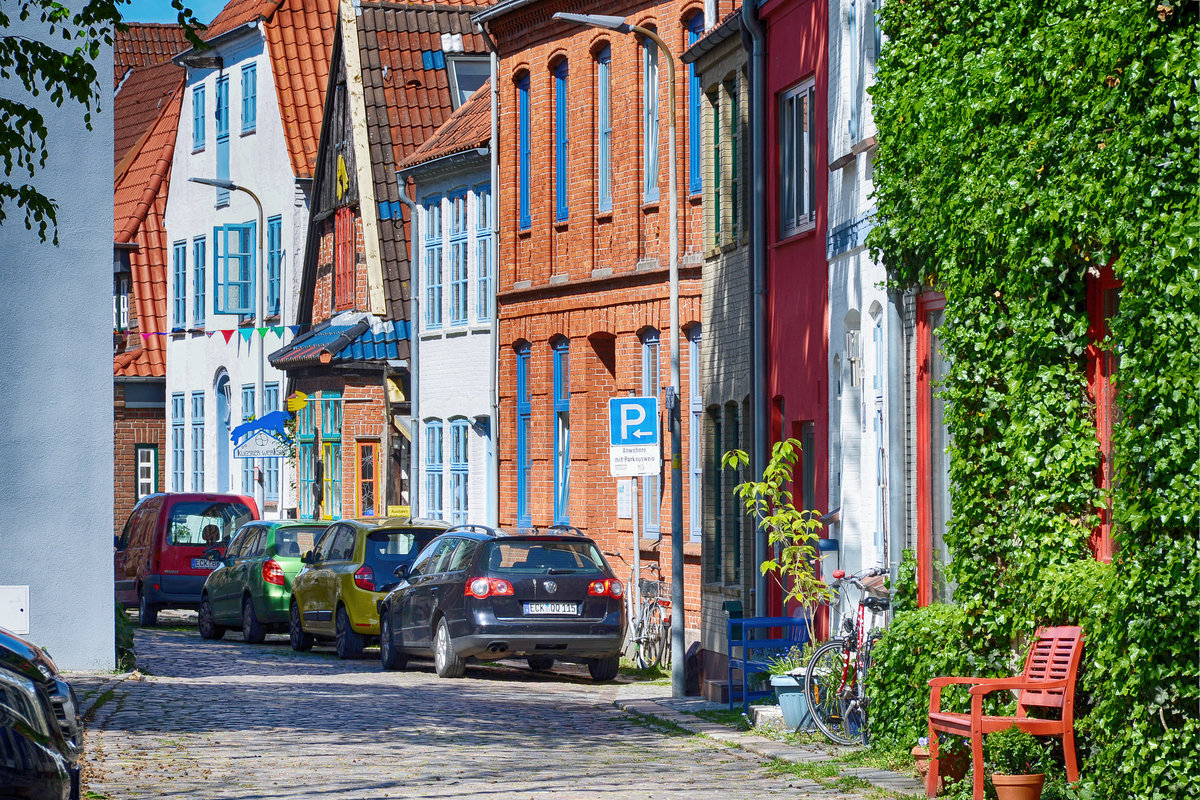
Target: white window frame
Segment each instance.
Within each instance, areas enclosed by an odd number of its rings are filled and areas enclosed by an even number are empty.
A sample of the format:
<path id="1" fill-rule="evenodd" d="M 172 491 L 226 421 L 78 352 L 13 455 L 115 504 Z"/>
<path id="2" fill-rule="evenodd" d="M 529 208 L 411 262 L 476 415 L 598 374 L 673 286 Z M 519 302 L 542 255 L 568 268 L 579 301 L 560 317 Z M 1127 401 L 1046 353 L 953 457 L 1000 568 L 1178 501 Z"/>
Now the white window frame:
<path id="1" fill-rule="evenodd" d="M 779 172 L 780 178 L 780 238 L 786 238 L 815 228 L 816 190 L 816 147 L 815 80 L 810 78 L 780 94 L 778 107 L 779 117 L 778 129 L 780 156 Z M 797 135 L 797 119 L 804 125 L 803 130 Z"/>

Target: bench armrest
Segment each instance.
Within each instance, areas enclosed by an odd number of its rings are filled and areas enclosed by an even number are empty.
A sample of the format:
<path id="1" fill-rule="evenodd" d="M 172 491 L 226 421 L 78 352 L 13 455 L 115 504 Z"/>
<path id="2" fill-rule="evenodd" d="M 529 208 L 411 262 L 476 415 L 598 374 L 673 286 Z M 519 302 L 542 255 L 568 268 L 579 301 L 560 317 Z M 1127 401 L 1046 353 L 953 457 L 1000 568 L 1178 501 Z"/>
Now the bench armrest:
<path id="1" fill-rule="evenodd" d="M 986 679 L 975 677 L 939 677 L 930 680 L 928 683 L 931 688 L 940 688 L 949 685 L 975 685 Z"/>
<path id="2" fill-rule="evenodd" d="M 1069 683 L 1068 679 L 1044 680 L 1033 680 L 1025 678 L 1000 678 L 994 679 L 979 680 L 969 691 L 972 696 L 982 696 L 998 691 L 1016 689 L 1034 690 L 1053 689 L 1062 689 L 1067 687 Z"/>

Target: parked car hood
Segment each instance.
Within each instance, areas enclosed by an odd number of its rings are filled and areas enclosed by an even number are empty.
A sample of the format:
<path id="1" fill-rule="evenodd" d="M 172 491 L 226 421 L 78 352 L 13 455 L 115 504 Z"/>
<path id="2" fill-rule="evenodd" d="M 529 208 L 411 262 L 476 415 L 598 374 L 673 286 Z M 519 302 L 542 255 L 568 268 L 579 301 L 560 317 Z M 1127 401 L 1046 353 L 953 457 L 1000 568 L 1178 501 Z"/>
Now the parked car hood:
<path id="1" fill-rule="evenodd" d="M 0 627 L 0 664 L 15 672 L 40 683 L 52 682 L 58 675 L 58 669 L 48 654 L 41 648 L 7 629 Z"/>

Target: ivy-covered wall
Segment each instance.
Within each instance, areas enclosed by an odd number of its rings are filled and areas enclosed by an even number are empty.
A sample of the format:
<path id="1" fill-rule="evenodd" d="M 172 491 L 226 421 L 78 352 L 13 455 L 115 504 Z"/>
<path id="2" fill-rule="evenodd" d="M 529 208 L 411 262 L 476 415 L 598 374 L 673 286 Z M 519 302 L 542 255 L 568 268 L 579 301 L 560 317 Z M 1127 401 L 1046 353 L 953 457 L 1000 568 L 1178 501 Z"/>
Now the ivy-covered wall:
<path id="1" fill-rule="evenodd" d="M 1090 691 L 1084 776 L 1104 797 L 1180 798 L 1200 784 L 1200 643 L 1198 526 L 1200 522 L 1200 250 L 1196 37 L 1199 4 L 1190 0 L 1023 0 L 983 4 L 946 0 L 890 0 L 882 10 L 886 37 L 872 94 L 879 139 L 875 178 L 879 217 L 869 242 L 899 288 L 937 287 L 947 298 L 942 345 L 952 365 L 942 390 L 951 438 L 952 517 L 947 535 L 964 637 L 985 647 L 980 668 L 1002 672 L 1036 626 L 1047 621 L 1046 589 L 1089 557 L 1097 503 L 1111 503 L 1116 554 L 1110 578 L 1087 585 L 1104 591 L 1084 651 Z M 1095 485 L 1099 459 L 1094 406 L 1087 387 L 1087 277 L 1110 262 L 1123 286 L 1107 346 L 1117 357 L 1114 491 L 1104 498 Z"/>

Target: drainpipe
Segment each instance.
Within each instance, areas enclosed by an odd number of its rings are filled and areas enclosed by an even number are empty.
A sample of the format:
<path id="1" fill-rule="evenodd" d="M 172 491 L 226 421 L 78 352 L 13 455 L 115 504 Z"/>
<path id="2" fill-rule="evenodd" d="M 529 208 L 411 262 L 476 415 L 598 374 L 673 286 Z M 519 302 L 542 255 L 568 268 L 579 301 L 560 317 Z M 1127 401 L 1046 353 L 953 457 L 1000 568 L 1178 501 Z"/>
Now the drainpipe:
<path id="1" fill-rule="evenodd" d="M 418 356 L 419 340 L 419 292 L 412 292 L 410 300 L 411 312 L 409 322 L 410 356 L 409 363 L 410 385 L 410 423 L 409 505 L 411 517 L 419 516 L 419 426 L 419 360 Z M 403 178 L 397 174 L 398 197 L 409 208 L 410 220 L 408 234 L 410 277 L 416 273 L 415 244 L 417 233 L 417 204 L 407 195 Z M 417 281 L 410 281 L 410 286 L 416 285 Z"/>
<path id="2" fill-rule="evenodd" d="M 906 508 L 907 486 L 904 455 L 906 451 L 905 399 L 908 393 L 905 366 L 906 348 L 903 309 L 904 293 L 889 289 L 889 302 L 886 308 L 887 319 L 885 331 L 886 341 L 886 446 L 888 450 L 887 468 L 888 472 L 887 519 L 889 534 L 887 541 L 889 572 L 893 582 L 897 579 L 902 553 L 907 543 Z"/>
<path id="3" fill-rule="evenodd" d="M 499 262 L 499 191 L 498 136 L 500 96 L 498 86 L 498 49 L 485 27 L 478 25 L 481 35 L 489 51 L 491 93 L 490 142 L 489 146 L 492 213 L 491 259 L 494 273 L 490 282 L 491 308 L 490 332 L 492 355 L 489 366 L 489 408 L 490 420 L 488 502 L 488 524 L 499 527 L 499 416 L 498 371 L 500 352 L 497 297 Z"/>
<path id="4" fill-rule="evenodd" d="M 768 427 L 769 413 L 766 366 L 767 255 L 766 240 L 766 52 L 765 33 L 757 16 L 755 0 L 746 0 L 741 6 L 743 47 L 749 52 L 750 116 L 749 124 L 751 192 L 750 257 L 752 273 L 752 338 L 751 397 L 753 424 L 752 468 L 754 476 L 761 476 L 765 470 L 769 445 Z M 755 530 L 754 548 L 755 580 L 755 616 L 767 616 L 767 579 L 759 567 L 767 558 L 767 531 L 760 523 Z"/>

